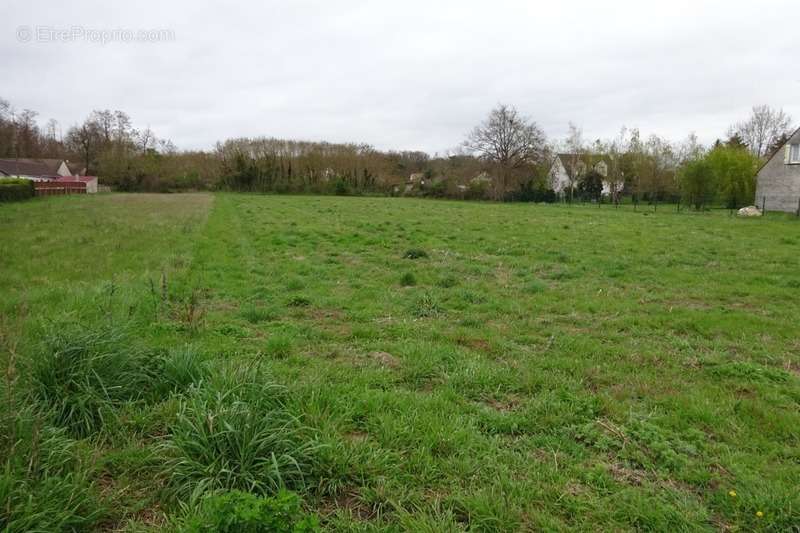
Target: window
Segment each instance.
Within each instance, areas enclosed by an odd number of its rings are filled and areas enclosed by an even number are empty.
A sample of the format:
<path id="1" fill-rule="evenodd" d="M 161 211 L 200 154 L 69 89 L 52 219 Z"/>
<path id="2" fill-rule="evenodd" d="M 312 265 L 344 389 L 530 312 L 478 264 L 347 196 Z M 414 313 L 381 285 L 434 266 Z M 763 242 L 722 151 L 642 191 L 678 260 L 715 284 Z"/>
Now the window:
<path id="1" fill-rule="evenodd" d="M 790 147 L 790 152 L 789 163 L 796 164 L 800 163 L 800 144 L 792 144 Z"/>

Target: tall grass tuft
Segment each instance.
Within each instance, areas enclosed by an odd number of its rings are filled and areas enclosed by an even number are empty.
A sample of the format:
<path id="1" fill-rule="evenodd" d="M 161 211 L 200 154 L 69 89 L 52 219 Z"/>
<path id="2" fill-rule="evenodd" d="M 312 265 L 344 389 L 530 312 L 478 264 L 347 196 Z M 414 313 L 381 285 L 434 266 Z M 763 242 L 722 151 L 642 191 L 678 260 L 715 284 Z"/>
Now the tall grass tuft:
<path id="1" fill-rule="evenodd" d="M 285 390 L 280 386 L 238 373 L 223 373 L 222 376 L 191 389 L 181 403 L 171 436 L 164 445 L 166 453 L 172 458 L 167 465 L 172 486 L 179 497 L 193 501 L 209 491 L 238 489 L 263 495 L 275 494 L 281 488 L 302 487 L 313 470 L 319 446 L 314 432 L 289 411 L 285 402 Z"/>
<path id="2" fill-rule="evenodd" d="M 85 437 L 93 435 L 116 416 L 117 409 L 128 402 L 155 401 L 202 379 L 206 373 L 205 368 L 197 355 L 190 350 L 166 352 L 141 349 L 133 344 L 123 328 L 109 326 L 84 332 L 73 325 L 54 330 L 46 335 L 41 349 L 31 355 L 29 372 L 31 384 L 30 390 L 34 401 L 50 415 L 53 424 L 67 429 L 74 437 Z"/>
<path id="3" fill-rule="evenodd" d="M 15 439 L 0 439 L 0 454 L 5 457 L 0 470 L 0 530 L 7 532 L 48 531 L 82 531 L 92 529 L 107 513 L 90 478 L 90 473 L 80 455 L 75 441 L 68 437 L 66 430 L 43 426 L 42 422 L 28 407 L 19 412 L 14 413 L 9 428 Z"/>

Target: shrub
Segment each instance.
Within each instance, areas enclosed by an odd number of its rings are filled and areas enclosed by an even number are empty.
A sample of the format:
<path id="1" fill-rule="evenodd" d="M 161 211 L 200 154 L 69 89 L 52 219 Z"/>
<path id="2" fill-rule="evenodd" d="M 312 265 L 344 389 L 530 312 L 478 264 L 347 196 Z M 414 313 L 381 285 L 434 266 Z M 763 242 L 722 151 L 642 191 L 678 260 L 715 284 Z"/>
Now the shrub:
<path id="1" fill-rule="evenodd" d="M 172 428 L 172 434 L 165 444 L 165 451 L 170 458 L 166 469 L 177 495 L 194 499 L 209 491 L 238 489 L 264 495 L 273 494 L 282 488 L 301 487 L 312 471 L 318 446 L 314 433 L 289 411 L 284 400 L 285 392 L 282 387 L 235 373 L 223 373 L 219 378 L 192 389 L 180 403 L 177 419 Z"/>
<path id="2" fill-rule="evenodd" d="M 23 200 L 31 198 L 35 196 L 35 186 L 33 181 L 19 178 L 12 178 L 8 179 L 0 179 L 0 202 L 6 202 Z"/>
<path id="3" fill-rule="evenodd" d="M 404 258 L 409 259 L 413 259 L 426 258 L 429 256 L 425 250 L 417 248 L 413 248 L 407 250 L 404 255 Z"/>
<path id="4" fill-rule="evenodd" d="M 282 490 L 272 497 L 261 497 L 248 493 L 235 490 L 205 498 L 200 505 L 196 515 L 189 519 L 182 530 L 187 533 L 212 531 L 222 533 L 298 533 L 320 531 L 317 518 L 305 514 L 302 509 L 300 498 L 294 493 Z"/>
<path id="5" fill-rule="evenodd" d="M 344 196 L 350 194 L 350 188 L 348 183 L 341 177 L 337 177 L 332 184 L 332 189 L 335 195 Z"/>

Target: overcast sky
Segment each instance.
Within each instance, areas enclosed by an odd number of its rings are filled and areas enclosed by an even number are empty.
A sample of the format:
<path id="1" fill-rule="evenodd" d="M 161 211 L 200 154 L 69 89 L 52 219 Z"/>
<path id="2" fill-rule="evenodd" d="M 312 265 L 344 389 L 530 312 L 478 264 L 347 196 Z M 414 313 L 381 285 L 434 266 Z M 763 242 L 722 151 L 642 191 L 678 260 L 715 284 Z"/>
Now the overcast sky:
<path id="1" fill-rule="evenodd" d="M 679 140 L 694 130 L 705 143 L 725 134 L 728 124 L 745 117 L 754 103 L 781 107 L 800 120 L 800 6 L 797 1 L 612 1 L 608 2 L 468 1 L 311 1 L 215 2 L 163 0 L 137 2 L 4 0 L 0 6 L 0 95 L 17 107 L 38 110 L 42 122 L 55 117 L 65 129 L 83 119 L 93 108 L 126 110 L 138 127 L 150 125 L 159 136 L 172 139 L 179 148 L 210 148 L 218 140 L 238 136 L 268 136 L 317 140 L 367 142 L 383 149 L 419 149 L 434 153 L 452 148 L 497 102 L 510 103 L 539 123 L 551 138 L 564 138 L 569 120 L 583 127 L 587 139 L 612 136 L 624 125 Z M 166 36 L 113 36 L 112 31 L 166 30 Z M 51 30 L 66 30 L 70 36 L 55 36 Z"/>

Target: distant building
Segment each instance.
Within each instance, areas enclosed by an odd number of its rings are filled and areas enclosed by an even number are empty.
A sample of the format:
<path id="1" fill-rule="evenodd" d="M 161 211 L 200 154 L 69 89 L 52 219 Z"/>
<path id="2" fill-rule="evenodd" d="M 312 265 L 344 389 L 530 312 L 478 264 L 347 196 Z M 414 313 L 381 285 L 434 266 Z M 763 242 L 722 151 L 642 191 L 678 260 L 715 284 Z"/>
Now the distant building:
<path id="1" fill-rule="evenodd" d="M 762 167 L 758 173 L 755 202 L 757 206 L 762 207 L 769 211 L 777 211 L 794 212 L 798 210 L 800 199 L 800 128 L 793 133 L 785 144 L 778 149 Z"/>
<path id="2" fill-rule="evenodd" d="M 603 155 L 558 153 L 552 162 L 549 174 L 551 187 L 557 194 L 564 194 L 568 191 L 570 186 L 577 188 L 580 178 L 591 170 L 595 171 L 604 178 L 608 177 L 608 157 Z M 602 194 L 608 196 L 611 192 L 611 185 L 605 178 L 603 184 Z M 574 177 L 571 183 L 570 176 Z"/>
<path id="3" fill-rule="evenodd" d="M 61 177 L 54 181 L 61 183 L 81 183 L 85 185 L 85 192 L 88 194 L 94 194 L 98 192 L 98 178 L 94 176 L 64 176 L 66 177 Z"/>
<path id="4" fill-rule="evenodd" d="M 0 176 L 12 176 L 30 179 L 37 181 L 45 180 L 68 176 L 76 176 L 85 173 L 85 169 L 79 165 L 70 163 L 69 161 L 58 159 L 33 159 L 26 158 L 22 159 L 0 159 Z"/>

